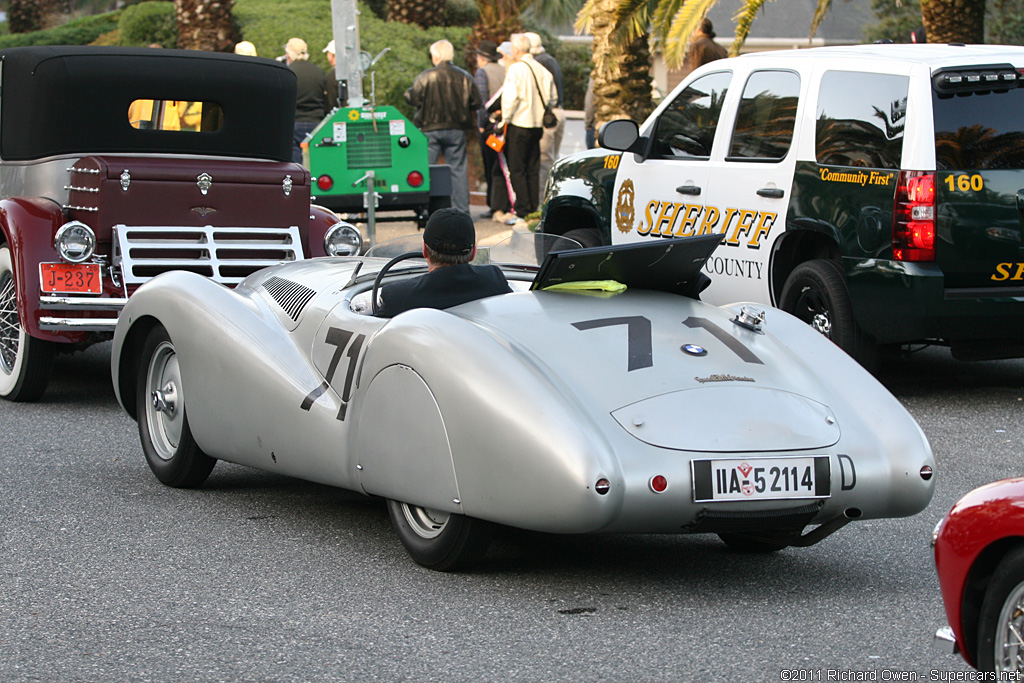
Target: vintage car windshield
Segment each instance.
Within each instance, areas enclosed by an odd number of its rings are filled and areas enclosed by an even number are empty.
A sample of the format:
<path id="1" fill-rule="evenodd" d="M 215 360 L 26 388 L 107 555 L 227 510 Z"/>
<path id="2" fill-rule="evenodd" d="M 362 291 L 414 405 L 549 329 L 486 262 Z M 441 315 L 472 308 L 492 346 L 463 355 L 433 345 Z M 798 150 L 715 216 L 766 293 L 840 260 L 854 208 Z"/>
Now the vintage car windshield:
<path id="1" fill-rule="evenodd" d="M 547 253 L 581 248 L 580 244 L 574 240 L 555 235 L 516 230 L 502 235 L 496 240 L 486 240 L 478 245 L 477 253 L 472 263 L 478 265 L 489 264 L 537 270 Z M 376 245 L 367 252 L 365 256 L 390 259 L 405 253 L 422 251 L 423 242 L 421 232 L 389 240 Z M 423 265 L 424 259 L 411 259 L 403 266 L 416 265 Z"/>

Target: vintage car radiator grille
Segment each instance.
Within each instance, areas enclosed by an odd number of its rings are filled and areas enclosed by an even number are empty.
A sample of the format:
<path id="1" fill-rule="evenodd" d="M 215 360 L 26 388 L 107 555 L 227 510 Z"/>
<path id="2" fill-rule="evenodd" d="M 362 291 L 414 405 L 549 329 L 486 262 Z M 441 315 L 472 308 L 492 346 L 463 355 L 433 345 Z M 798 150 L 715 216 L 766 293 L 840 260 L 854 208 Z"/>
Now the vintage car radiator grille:
<path id="1" fill-rule="evenodd" d="M 114 229 L 116 246 L 115 263 L 120 263 L 125 284 L 140 284 L 163 272 L 178 270 L 186 270 L 200 274 L 225 284 L 236 284 L 255 271 L 270 266 L 304 258 L 297 226 L 284 228 L 198 227 L 164 226 L 135 226 L 115 225 Z"/>
<path id="2" fill-rule="evenodd" d="M 262 286 L 290 317 L 296 322 L 299 316 L 306 305 L 316 293 L 314 290 L 297 283 L 274 276 L 267 279 Z"/>
<path id="3" fill-rule="evenodd" d="M 391 137 L 387 122 L 376 122 L 376 132 L 373 123 L 367 122 L 350 123 L 347 134 L 347 164 L 349 169 L 391 168 L 392 164 L 391 151 Z"/>

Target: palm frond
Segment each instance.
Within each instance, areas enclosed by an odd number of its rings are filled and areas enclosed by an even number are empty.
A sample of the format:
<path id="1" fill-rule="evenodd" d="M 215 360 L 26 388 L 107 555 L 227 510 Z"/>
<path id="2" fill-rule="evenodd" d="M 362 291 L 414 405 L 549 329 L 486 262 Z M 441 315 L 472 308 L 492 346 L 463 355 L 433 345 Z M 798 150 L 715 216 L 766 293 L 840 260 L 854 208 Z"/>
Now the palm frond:
<path id="1" fill-rule="evenodd" d="M 599 10 L 596 8 L 597 0 L 586 0 L 577 14 L 573 25 L 574 29 L 577 34 L 592 33 L 592 27 L 594 20 L 594 13 Z"/>
<path id="2" fill-rule="evenodd" d="M 585 0 L 533 0 L 531 6 L 532 16 L 555 25 L 570 21 L 577 16 Z"/>
<path id="3" fill-rule="evenodd" d="M 809 40 L 813 38 L 817 30 L 824 19 L 826 14 L 830 8 L 832 0 L 818 0 L 814 15 L 813 16 L 809 34 Z"/>
<path id="4" fill-rule="evenodd" d="M 664 33 L 664 58 L 669 68 L 677 68 L 682 65 L 692 36 L 695 30 L 700 24 L 712 6 L 716 4 L 717 0 L 686 0 L 673 17 L 668 31 Z"/>
<path id="5" fill-rule="evenodd" d="M 651 8 L 652 4 L 656 4 L 658 0 L 619 0 L 614 11 L 614 24 L 616 28 L 616 34 L 620 34 L 628 41 L 647 34 L 650 23 Z"/>
<path id="6" fill-rule="evenodd" d="M 736 29 L 734 35 L 734 41 L 730 48 L 730 56 L 737 56 L 751 29 L 752 24 L 757 14 L 768 0 L 745 0 L 744 4 L 733 18 L 736 23 Z"/>
<path id="7" fill-rule="evenodd" d="M 655 34 L 663 38 L 667 35 L 671 26 L 673 19 L 687 0 L 663 0 L 658 2 L 652 15 L 652 21 Z"/>

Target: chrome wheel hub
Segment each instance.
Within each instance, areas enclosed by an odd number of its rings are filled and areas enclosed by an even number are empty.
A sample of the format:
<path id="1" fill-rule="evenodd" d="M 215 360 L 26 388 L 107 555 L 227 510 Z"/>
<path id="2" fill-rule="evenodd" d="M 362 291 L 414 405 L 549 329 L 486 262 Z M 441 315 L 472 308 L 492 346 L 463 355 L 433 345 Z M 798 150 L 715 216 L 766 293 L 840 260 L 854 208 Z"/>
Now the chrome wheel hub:
<path id="1" fill-rule="evenodd" d="M 831 338 L 831 334 L 832 328 L 830 319 L 827 313 L 817 313 L 812 316 L 811 324 L 812 328 L 826 337 Z"/>
<path id="2" fill-rule="evenodd" d="M 176 354 L 170 342 L 163 341 L 154 351 L 149 364 L 146 387 L 148 400 L 145 418 L 154 451 L 162 460 L 169 460 L 176 454 L 183 432 L 183 404 L 180 392 L 180 373 Z"/>
<path id="3" fill-rule="evenodd" d="M 450 518 L 450 513 L 402 503 L 402 510 L 406 520 L 414 532 L 422 538 L 427 539 L 435 538 L 442 533 Z"/>

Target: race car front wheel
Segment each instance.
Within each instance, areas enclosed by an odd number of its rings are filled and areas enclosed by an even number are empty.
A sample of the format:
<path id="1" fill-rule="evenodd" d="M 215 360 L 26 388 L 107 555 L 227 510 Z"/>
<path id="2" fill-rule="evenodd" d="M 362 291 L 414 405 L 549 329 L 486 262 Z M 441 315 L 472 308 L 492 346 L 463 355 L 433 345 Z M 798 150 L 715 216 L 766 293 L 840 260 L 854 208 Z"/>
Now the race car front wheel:
<path id="1" fill-rule="evenodd" d="M 216 463 L 215 459 L 208 456 L 198 447 L 191 433 L 187 416 L 178 358 L 173 344 L 165 328 L 157 324 L 150 332 L 143 348 L 141 372 L 139 376 L 136 403 L 138 428 L 145 457 L 156 478 L 166 485 L 178 488 L 196 488 L 205 481 Z"/>
<path id="2" fill-rule="evenodd" d="M 991 578 L 981 608 L 978 630 L 978 646 L 977 663 L 980 671 L 1001 673 L 1006 672 L 1020 673 L 1024 667 L 1024 546 L 1010 552 L 1001 560 Z"/>
<path id="3" fill-rule="evenodd" d="M 0 397 L 10 401 L 37 401 L 47 388 L 55 348 L 53 342 L 37 339 L 29 336 L 22 325 L 17 310 L 17 290 L 10 249 L 5 243 L 0 249 Z"/>
<path id="4" fill-rule="evenodd" d="M 482 558 L 492 539 L 494 527 L 491 523 L 457 514 L 435 510 L 388 499 L 388 512 L 393 525 L 409 555 L 420 565 L 439 571 L 451 571 L 467 567 Z"/>

